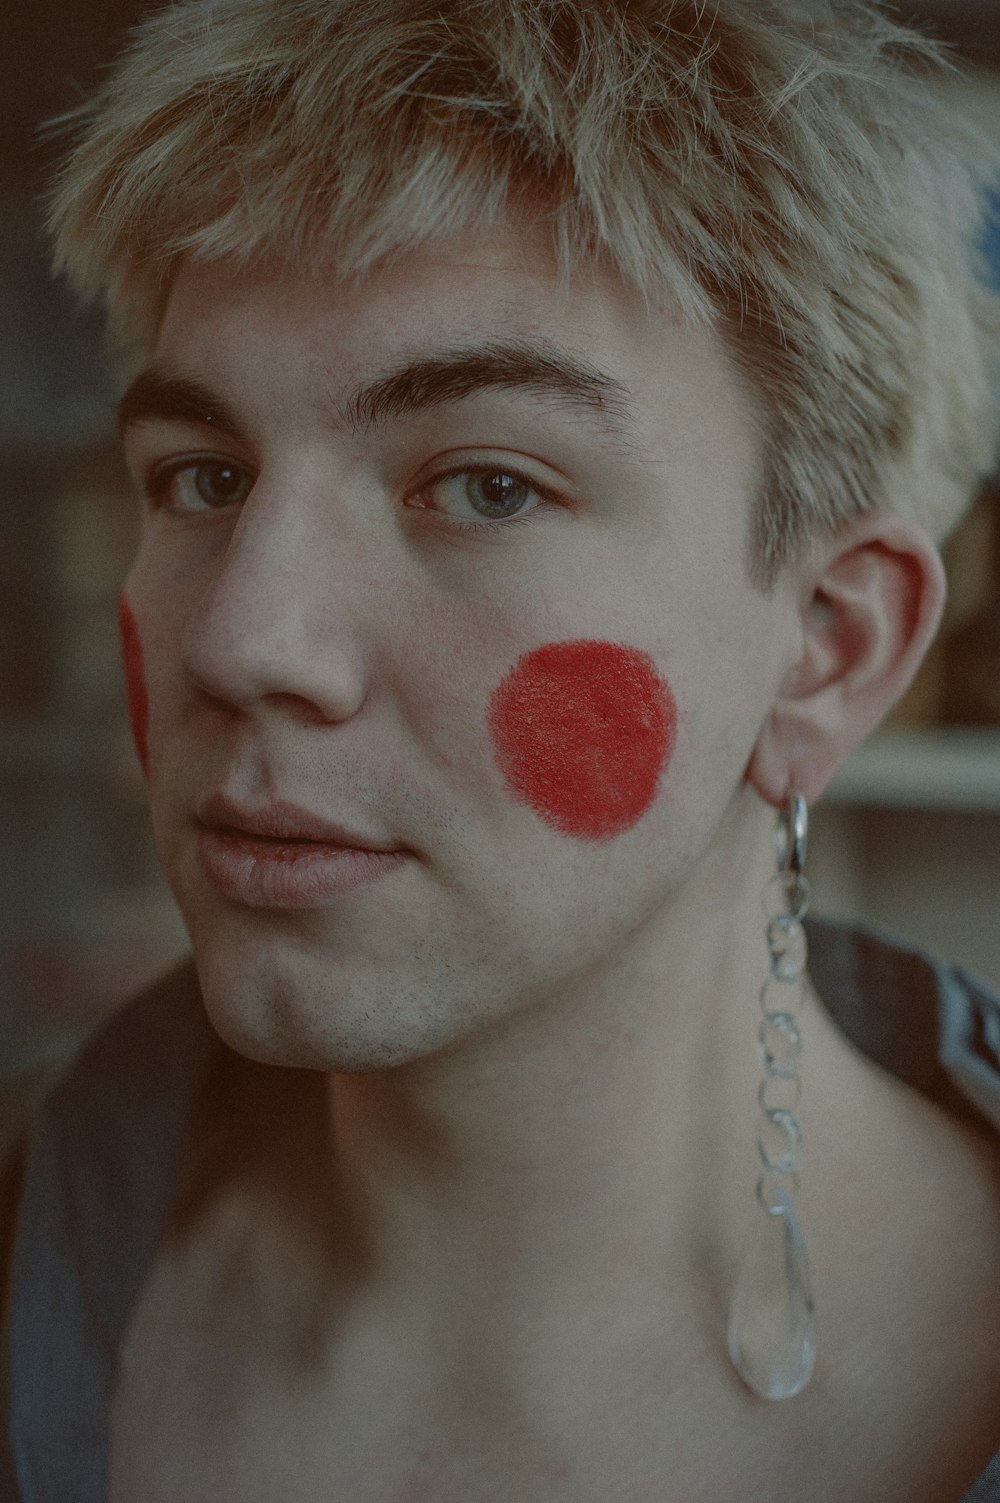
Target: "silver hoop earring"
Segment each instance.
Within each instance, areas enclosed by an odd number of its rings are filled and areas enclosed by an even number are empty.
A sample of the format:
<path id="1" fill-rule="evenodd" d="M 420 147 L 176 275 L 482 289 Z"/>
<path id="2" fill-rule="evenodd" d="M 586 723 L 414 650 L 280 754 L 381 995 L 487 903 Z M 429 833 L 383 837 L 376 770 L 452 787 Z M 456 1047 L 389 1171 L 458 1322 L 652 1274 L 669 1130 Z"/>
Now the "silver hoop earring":
<path id="1" fill-rule="evenodd" d="M 808 825 L 807 803 L 795 793 L 777 819 L 775 834 L 777 874 L 768 881 L 764 895 L 769 971 L 760 993 L 759 1054 L 764 1073 L 758 1093 L 761 1114 L 756 1148 L 762 1168 L 756 1187 L 757 1202 L 752 1232 L 735 1287 L 728 1328 L 728 1354 L 744 1382 L 761 1397 L 780 1400 L 801 1392 L 809 1381 L 815 1361 L 814 1307 L 806 1248 L 795 1205 L 801 1137 L 799 1121 L 801 1037 L 797 1014 L 806 992 L 807 939 L 802 922 L 808 907 L 809 886 L 804 874 Z"/>

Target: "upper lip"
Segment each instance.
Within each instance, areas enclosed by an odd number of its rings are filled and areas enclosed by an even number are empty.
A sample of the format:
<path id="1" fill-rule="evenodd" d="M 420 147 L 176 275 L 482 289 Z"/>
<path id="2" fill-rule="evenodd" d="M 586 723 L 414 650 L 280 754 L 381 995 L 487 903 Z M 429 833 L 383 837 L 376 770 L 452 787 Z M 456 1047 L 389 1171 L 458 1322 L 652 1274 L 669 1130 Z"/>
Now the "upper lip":
<path id="1" fill-rule="evenodd" d="M 399 846 L 320 817 L 284 799 L 272 799 L 267 804 L 251 807 L 242 805 L 222 794 L 216 793 L 202 800 L 197 806 L 196 815 L 200 823 L 207 827 L 278 839 L 315 841 L 353 849 L 388 852 L 398 850 Z"/>

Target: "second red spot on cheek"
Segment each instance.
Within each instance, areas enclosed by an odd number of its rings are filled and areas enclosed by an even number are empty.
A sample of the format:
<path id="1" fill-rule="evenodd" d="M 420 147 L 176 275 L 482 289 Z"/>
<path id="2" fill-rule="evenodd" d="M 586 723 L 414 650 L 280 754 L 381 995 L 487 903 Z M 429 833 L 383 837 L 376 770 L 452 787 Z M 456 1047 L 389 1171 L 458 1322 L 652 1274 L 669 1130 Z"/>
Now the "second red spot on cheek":
<path id="1" fill-rule="evenodd" d="M 128 710 L 137 754 L 144 774 L 148 776 L 148 698 L 144 670 L 142 646 L 137 624 L 127 597 L 122 593 L 119 603 L 119 618 Z"/>
<path id="2" fill-rule="evenodd" d="M 500 767 L 512 792 L 553 828 L 568 836 L 593 840 L 609 840 L 634 826 L 654 801 L 660 777 L 670 761 L 676 738 L 677 713 L 672 691 L 647 653 L 611 642 L 577 641 L 544 645 L 522 657 L 492 695 L 487 721 Z"/>

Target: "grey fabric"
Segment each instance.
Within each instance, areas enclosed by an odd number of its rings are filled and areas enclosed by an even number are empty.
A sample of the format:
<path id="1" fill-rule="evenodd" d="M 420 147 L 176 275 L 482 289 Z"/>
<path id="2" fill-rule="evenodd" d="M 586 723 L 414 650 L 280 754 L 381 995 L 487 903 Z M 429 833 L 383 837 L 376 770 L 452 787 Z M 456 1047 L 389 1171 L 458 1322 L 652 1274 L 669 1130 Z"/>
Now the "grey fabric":
<path id="1" fill-rule="evenodd" d="M 1000 1454 L 999 1452 L 969 1490 L 964 1495 L 959 1503 L 995 1503 L 1000 1496 Z"/>
<path id="2" fill-rule="evenodd" d="M 811 918 L 807 923 L 809 938 L 809 971 L 816 990 L 840 1028 L 858 1048 L 885 1069 L 929 1097 L 953 1115 L 983 1129 L 983 1119 L 1000 1131 L 1000 992 L 969 972 L 945 965 L 935 957 L 871 927 L 852 927 Z"/>
<path id="3" fill-rule="evenodd" d="M 23 1189 L 13 1261 L 4 1358 L 9 1395 L 0 1468 L 0 1497 L 13 1503 L 102 1503 L 107 1494 L 108 1402 L 115 1379 L 118 1347 L 155 1246 L 170 1195 L 194 1090 L 214 1039 L 201 1006 L 192 963 L 187 964 L 128 1007 L 88 1045 L 47 1104 L 26 1148 Z"/>
<path id="4" fill-rule="evenodd" d="M 0 1503 L 102 1503 L 107 1492 L 108 1401 L 114 1385 L 118 1350 L 169 1206 L 188 1119 L 203 1071 L 224 1046 L 206 1020 L 190 961 L 118 1015 L 89 1045 L 48 1102 L 25 1148 L 23 1189 L 14 1247 L 11 1295 L 0 1365 L 4 1421 L 0 1438 Z M 876 932 L 809 920 L 810 972 L 822 1001 L 847 1036 L 877 1063 L 981 1129 L 1000 1129 L 1000 993 L 982 981 Z M 958 1503 L 1000 1503 L 1000 1452 L 991 1464 Z M 997 1395 L 997 1441 L 1000 1446 L 1000 1399 Z"/>

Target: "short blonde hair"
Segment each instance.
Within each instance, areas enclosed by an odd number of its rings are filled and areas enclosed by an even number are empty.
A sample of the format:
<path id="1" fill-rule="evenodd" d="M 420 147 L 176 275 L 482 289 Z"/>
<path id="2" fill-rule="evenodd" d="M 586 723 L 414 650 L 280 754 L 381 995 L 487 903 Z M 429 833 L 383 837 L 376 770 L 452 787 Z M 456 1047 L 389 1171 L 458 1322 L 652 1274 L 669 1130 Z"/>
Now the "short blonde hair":
<path id="1" fill-rule="evenodd" d="M 114 344 L 148 348 L 180 257 L 270 259 L 307 271 L 329 262 L 354 276 L 431 238 L 497 222 L 512 204 L 548 222 L 562 274 L 596 257 L 608 261 L 656 307 L 675 303 L 692 319 L 717 321 L 764 402 L 766 459 L 752 551 L 754 577 L 765 586 L 810 535 L 867 509 L 888 508 L 919 520 L 939 541 L 959 517 L 993 460 L 996 432 L 991 386 L 1000 325 L 996 300 L 975 267 L 987 149 L 937 96 L 932 82 L 950 66 L 937 43 L 897 25 L 868 0 L 185 0 L 145 19 L 106 85 L 66 121 L 77 134 L 50 200 L 56 262 L 84 297 L 105 301 Z"/>

